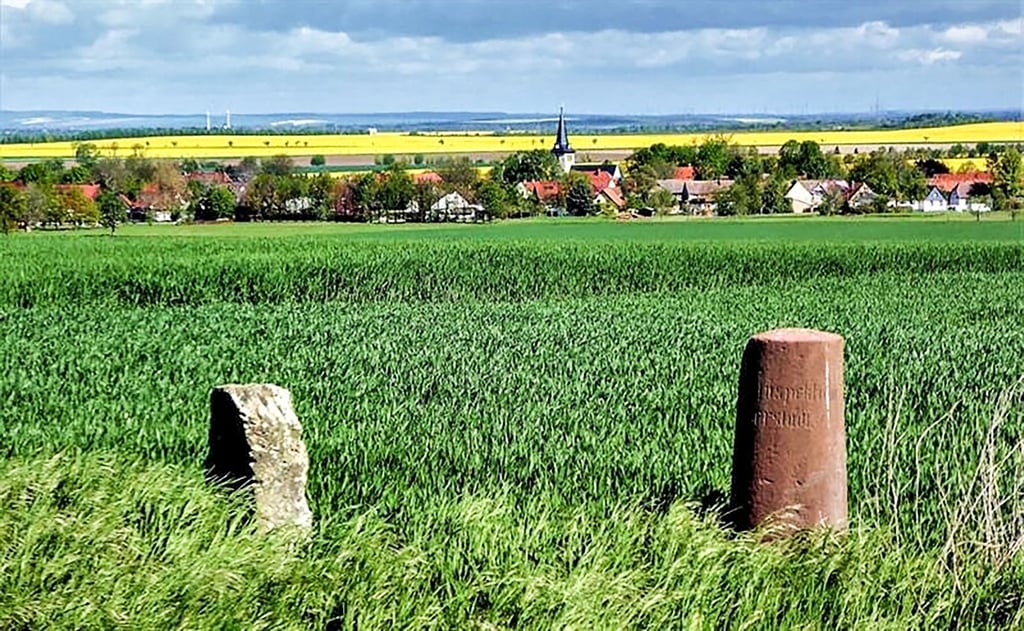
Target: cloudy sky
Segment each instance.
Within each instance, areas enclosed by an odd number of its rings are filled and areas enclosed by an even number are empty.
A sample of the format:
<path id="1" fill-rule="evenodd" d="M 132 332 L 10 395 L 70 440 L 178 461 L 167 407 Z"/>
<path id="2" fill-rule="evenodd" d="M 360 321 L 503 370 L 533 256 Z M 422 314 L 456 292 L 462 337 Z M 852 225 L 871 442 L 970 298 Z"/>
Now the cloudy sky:
<path id="1" fill-rule="evenodd" d="M 548 112 L 564 103 L 569 111 L 592 113 L 765 113 L 864 112 L 879 104 L 884 109 L 944 109 L 1020 108 L 1024 97 L 1024 0 L 146 0 L 0 0 L 0 110 L 69 109 L 150 114 L 233 110 L 248 113 L 293 112 L 475 111 Z"/>

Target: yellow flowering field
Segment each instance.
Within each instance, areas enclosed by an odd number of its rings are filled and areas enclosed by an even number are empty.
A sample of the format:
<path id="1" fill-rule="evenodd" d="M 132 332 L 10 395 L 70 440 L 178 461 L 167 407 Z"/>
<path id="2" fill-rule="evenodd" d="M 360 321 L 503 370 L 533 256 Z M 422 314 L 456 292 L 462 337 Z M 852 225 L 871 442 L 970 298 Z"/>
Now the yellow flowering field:
<path id="1" fill-rule="evenodd" d="M 231 158 L 280 155 L 305 156 L 318 154 L 329 155 L 412 155 L 419 154 L 508 152 L 548 148 L 553 141 L 550 135 L 501 135 L 485 132 L 465 133 L 403 133 L 292 135 L 219 135 L 161 136 L 99 140 L 95 142 L 103 154 L 126 156 L 138 151 L 151 158 Z M 970 124 L 942 127 L 874 131 L 740 132 L 726 135 L 736 144 L 756 146 L 778 146 L 789 140 L 813 140 L 825 147 L 837 145 L 890 145 L 928 143 L 1024 142 L 1024 123 L 1018 121 Z M 629 150 L 660 143 L 683 145 L 702 142 L 707 133 L 680 133 L 676 134 L 649 134 L 611 135 L 571 134 L 571 141 L 577 151 L 598 150 Z M 0 144 L 0 158 L 10 159 L 73 158 L 76 143 L 70 142 Z"/>

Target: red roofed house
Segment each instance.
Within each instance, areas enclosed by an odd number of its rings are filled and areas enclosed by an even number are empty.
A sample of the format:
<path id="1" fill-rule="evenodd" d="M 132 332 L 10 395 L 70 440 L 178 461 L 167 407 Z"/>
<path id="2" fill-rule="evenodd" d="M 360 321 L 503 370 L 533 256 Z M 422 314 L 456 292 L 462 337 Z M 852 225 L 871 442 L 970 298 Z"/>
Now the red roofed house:
<path id="1" fill-rule="evenodd" d="M 615 188 L 616 184 L 614 179 L 608 172 L 602 171 L 595 172 L 584 172 L 596 194 L 600 193 L 608 188 Z"/>
<path id="2" fill-rule="evenodd" d="M 585 174 L 586 175 L 595 175 L 602 172 L 606 173 L 611 176 L 614 181 L 621 181 L 622 177 L 622 173 L 618 165 L 608 162 L 599 164 L 575 164 L 571 167 L 571 171 Z"/>
<path id="3" fill-rule="evenodd" d="M 965 181 L 957 184 L 948 192 L 948 203 L 950 209 L 958 211 L 971 211 L 980 212 L 992 210 L 990 206 L 986 201 L 979 199 L 978 189 L 987 189 L 989 186 L 989 182 L 979 181 Z"/>
<path id="4" fill-rule="evenodd" d="M 678 166 L 675 170 L 671 178 L 669 179 L 688 180 L 694 180 L 696 176 L 695 169 L 693 166 Z"/>
<path id="5" fill-rule="evenodd" d="M 980 183 L 990 184 L 992 180 L 991 174 L 986 172 L 974 171 L 976 172 L 939 174 L 935 175 L 928 179 L 928 185 L 935 186 L 945 193 L 949 193 L 960 184 L 965 183 L 969 184 Z"/>
<path id="6" fill-rule="evenodd" d="M 60 184 L 55 186 L 56 191 L 64 191 L 76 189 L 82 192 L 83 195 L 88 199 L 95 201 L 101 191 L 101 186 L 98 184 Z"/>
<path id="7" fill-rule="evenodd" d="M 610 205 L 619 210 L 626 208 L 626 200 L 620 188 L 616 187 L 606 187 L 596 193 L 594 202 L 596 206 Z"/>
<path id="8" fill-rule="evenodd" d="M 551 180 L 552 181 L 533 181 L 521 182 L 517 187 L 517 189 L 523 197 L 528 198 L 533 197 L 543 204 L 556 203 L 561 193 L 561 186 L 560 182 Z"/>
<path id="9" fill-rule="evenodd" d="M 442 184 L 443 178 L 438 173 L 431 171 L 426 171 L 424 172 L 413 175 L 413 180 L 415 184 L 419 184 L 425 182 L 436 184 Z"/>

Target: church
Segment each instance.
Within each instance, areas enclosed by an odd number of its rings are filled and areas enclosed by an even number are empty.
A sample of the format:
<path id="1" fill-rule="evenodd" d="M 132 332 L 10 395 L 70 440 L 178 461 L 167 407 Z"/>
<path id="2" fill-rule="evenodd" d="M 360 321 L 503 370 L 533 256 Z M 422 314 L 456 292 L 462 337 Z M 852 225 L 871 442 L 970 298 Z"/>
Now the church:
<path id="1" fill-rule="evenodd" d="M 619 182 L 623 177 L 618 165 L 606 162 L 599 164 L 577 164 L 575 158 L 576 153 L 569 141 L 567 127 L 564 115 L 564 108 L 560 108 L 555 143 L 552 149 L 552 153 L 557 159 L 564 173 L 572 171 L 583 173 L 592 178 L 599 177 L 601 173 L 606 173 L 613 182 Z"/>

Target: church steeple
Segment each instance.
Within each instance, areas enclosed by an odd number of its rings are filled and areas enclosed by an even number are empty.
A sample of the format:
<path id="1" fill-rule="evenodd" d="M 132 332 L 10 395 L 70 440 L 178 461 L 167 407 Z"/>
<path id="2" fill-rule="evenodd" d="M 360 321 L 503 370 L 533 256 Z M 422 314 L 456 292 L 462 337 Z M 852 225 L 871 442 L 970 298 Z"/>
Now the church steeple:
<path id="1" fill-rule="evenodd" d="M 575 152 L 572 148 L 569 142 L 564 116 L 564 108 L 560 108 L 555 144 L 552 150 L 552 152 L 556 157 L 565 172 L 569 172 L 575 162 Z"/>

